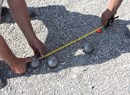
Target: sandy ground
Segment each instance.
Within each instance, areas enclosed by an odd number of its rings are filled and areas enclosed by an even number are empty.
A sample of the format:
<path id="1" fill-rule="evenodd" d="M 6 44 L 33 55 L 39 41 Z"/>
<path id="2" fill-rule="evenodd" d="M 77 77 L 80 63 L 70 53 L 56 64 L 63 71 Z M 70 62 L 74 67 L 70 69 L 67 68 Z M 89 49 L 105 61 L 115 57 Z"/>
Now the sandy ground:
<path id="1" fill-rule="evenodd" d="M 16 75 L 10 71 L 8 67 L 2 60 L 0 66 L 8 82 L 7 86 L 0 90 L 0 95 L 129 95 L 128 90 L 130 75 L 130 37 L 126 36 L 125 33 L 130 31 L 130 9 L 130 0 L 124 0 L 120 8 L 116 14 L 121 17 L 116 20 L 112 26 L 103 30 L 103 33 L 99 34 L 94 34 L 79 42 L 53 55 L 59 60 L 59 67 L 52 69 L 48 68 L 45 64 L 41 64 L 40 67 L 34 70 L 30 69 L 28 71 L 25 75 L 20 76 Z M 38 38 L 46 44 L 46 51 L 48 52 L 64 44 L 81 36 L 95 28 L 100 25 L 100 18 L 101 14 L 105 9 L 107 5 L 107 0 L 45 0 L 27 0 L 27 2 L 29 9 L 34 11 L 37 15 L 36 17 L 31 19 L 31 22 Z M 0 33 L 6 40 L 14 54 L 18 57 L 24 57 L 33 56 L 33 52 L 30 48 L 25 38 L 15 22 L 13 20 L 11 15 L 8 15 L 2 19 L 4 19 L 2 24 L 0 24 Z M 89 55 L 84 54 L 82 49 L 83 45 L 86 41 L 90 41 L 95 49 L 94 53 Z M 46 64 L 46 59 L 42 62 Z M 7 6 L 6 1 L 3 5 Z"/>

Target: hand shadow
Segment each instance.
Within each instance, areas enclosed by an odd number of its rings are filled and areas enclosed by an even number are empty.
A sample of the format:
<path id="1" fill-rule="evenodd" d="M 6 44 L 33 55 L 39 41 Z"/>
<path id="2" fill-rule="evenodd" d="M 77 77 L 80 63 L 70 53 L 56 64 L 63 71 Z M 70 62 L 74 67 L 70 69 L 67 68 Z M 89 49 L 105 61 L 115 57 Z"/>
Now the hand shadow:
<path id="1" fill-rule="evenodd" d="M 28 71 L 24 76 L 28 77 L 35 74 L 37 75 L 40 74 L 46 74 L 54 72 L 58 72 L 64 69 L 75 67 L 83 66 L 87 68 L 86 66 L 89 65 L 101 64 L 114 59 L 118 57 L 122 54 L 125 53 L 129 53 L 130 49 L 130 40 L 125 34 L 125 33 L 129 33 L 129 28 L 128 30 L 127 25 L 129 25 L 130 21 L 127 21 L 119 19 L 115 21 L 113 25 L 105 29 L 103 29 L 103 33 L 99 34 L 94 34 L 60 51 L 53 55 L 58 58 L 60 64 L 57 68 L 53 69 L 48 68 L 46 65 L 41 64 L 40 67 L 34 70 L 30 69 Z M 64 6 L 54 5 L 52 6 L 31 8 L 29 9 L 34 10 L 37 15 L 31 20 L 38 20 L 42 21 L 47 28 L 48 29 L 48 33 L 47 38 L 45 43 L 47 52 L 51 51 L 60 46 L 77 38 L 85 34 L 100 25 L 100 17 L 92 15 L 87 15 L 76 12 L 71 12 L 67 10 Z M 89 55 L 82 52 L 82 49 L 83 45 L 86 41 L 90 41 L 93 45 L 95 49 L 93 53 Z M 9 78 L 19 77 L 22 75 L 17 76 L 17 75 L 12 73 L 11 74 L 6 65 L 2 68 L 5 70 L 4 72 L 8 79 Z M 7 23 L 14 23 L 14 22 L 10 16 L 8 14 L 8 20 L 4 22 Z M 46 60 L 44 60 L 44 63 L 46 63 Z"/>

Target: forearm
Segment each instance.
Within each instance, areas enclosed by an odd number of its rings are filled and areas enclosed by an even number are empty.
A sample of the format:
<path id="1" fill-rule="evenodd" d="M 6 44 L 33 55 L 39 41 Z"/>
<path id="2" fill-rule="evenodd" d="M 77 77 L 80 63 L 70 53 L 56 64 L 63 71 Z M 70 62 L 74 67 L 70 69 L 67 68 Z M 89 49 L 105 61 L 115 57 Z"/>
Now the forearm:
<path id="1" fill-rule="evenodd" d="M 10 64 L 15 62 L 15 59 L 17 59 L 15 55 L 14 55 L 10 49 L 2 36 L 0 34 L 0 58 L 5 61 L 6 61 L 9 66 L 12 65 Z"/>
<path id="2" fill-rule="evenodd" d="M 34 39 L 35 37 L 36 39 L 35 32 L 34 34 L 32 26 L 30 22 L 29 14 L 26 4 L 24 0 L 8 0 L 8 3 L 11 10 L 13 16 L 18 25 L 22 31 L 28 41 L 28 42 Z"/>
<path id="3" fill-rule="evenodd" d="M 108 8 L 114 15 L 121 4 L 123 0 L 110 0 L 109 5 L 108 3 Z"/>

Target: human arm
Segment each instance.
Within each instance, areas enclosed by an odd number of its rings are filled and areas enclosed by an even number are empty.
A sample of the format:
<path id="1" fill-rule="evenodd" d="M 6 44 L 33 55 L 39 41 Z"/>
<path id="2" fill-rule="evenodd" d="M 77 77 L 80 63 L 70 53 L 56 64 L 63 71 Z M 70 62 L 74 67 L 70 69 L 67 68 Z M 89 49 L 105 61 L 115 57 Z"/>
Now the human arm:
<path id="1" fill-rule="evenodd" d="M 40 56 L 44 54 L 44 45 L 36 36 L 33 30 L 32 26 L 30 22 L 29 14 L 25 0 L 8 0 L 8 3 L 13 16 L 18 25 L 25 36 L 29 44 L 34 51 L 35 54 Z"/>

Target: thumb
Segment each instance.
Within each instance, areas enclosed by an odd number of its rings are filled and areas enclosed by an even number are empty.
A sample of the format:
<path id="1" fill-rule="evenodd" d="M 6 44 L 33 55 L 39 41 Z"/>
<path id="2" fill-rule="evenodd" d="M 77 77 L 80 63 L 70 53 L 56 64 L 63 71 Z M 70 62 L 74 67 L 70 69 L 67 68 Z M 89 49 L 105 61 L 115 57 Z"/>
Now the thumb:
<path id="1" fill-rule="evenodd" d="M 43 56 L 45 54 L 44 50 L 44 46 L 43 48 L 39 50 L 40 54 L 40 56 Z"/>
<path id="2" fill-rule="evenodd" d="M 45 54 L 44 51 L 40 51 L 40 56 L 43 56 Z"/>
<path id="3" fill-rule="evenodd" d="M 25 64 L 26 64 L 33 61 L 33 58 L 32 57 L 29 57 L 25 58 L 24 62 L 25 60 Z"/>
<path id="4" fill-rule="evenodd" d="M 106 26 L 108 21 L 107 20 L 103 20 L 105 21 L 102 21 L 102 25 Z"/>

